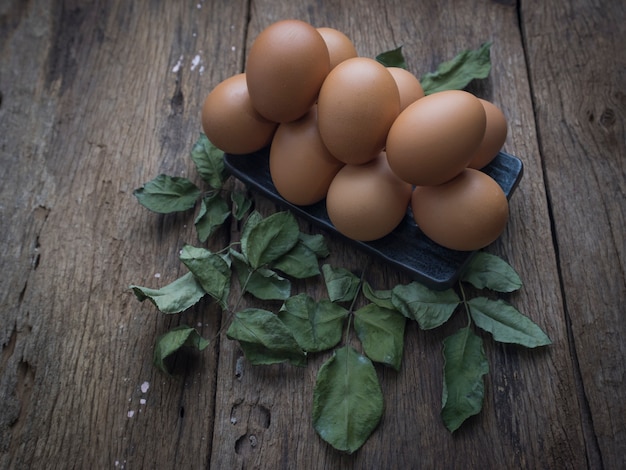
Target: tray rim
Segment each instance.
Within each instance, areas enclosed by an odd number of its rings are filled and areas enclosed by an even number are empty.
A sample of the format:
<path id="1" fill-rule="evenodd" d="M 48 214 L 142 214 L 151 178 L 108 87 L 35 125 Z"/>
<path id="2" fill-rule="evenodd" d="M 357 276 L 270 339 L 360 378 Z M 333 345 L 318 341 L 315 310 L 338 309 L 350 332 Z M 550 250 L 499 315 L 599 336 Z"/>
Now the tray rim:
<path id="1" fill-rule="evenodd" d="M 257 191 L 263 196 L 313 224 L 323 231 L 331 234 L 395 268 L 405 272 L 413 279 L 434 290 L 442 291 L 452 287 L 458 280 L 463 270 L 478 250 L 472 251 L 462 251 L 450 250 L 435 243 L 423 234 L 413 220 L 412 224 L 416 227 L 403 227 L 404 224 L 411 224 L 410 207 L 402 222 L 391 234 L 377 240 L 366 242 L 351 239 L 336 230 L 328 218 L 325 208 L 324 200 L 309 206 L 298 206 L 280 197 L 269 176 L 269 146 L 248 154 L 234 154 L 224 153 L 223 158 L 226 171 L 241 181 L 250 189 Z M 390 254 L 383 245 L 390 243 L 399 230 L 405 231 L 417 229 L 418 242 L 426 243 L 428 248 L 437 251 L 439 255 L 447 255 L 456 258 L 454 272 L 447 271 L 445 278 L 435 276 L 432 272 L 428 273 L 416 266 L 410 266 Z M 498 163 L 497 172 L 503 168 L 508 169 L 506 187 L 503 187 L 503 181 L 494 178 L 501 186 L 509 200 L 522 179 L 524 167 L 522 159 L 501 150 L 491 163 L 481 170 L 493 177 L 490 171 Z M 241 162 L 250 163 L 245 160 L 257 160 L 262 163 L 258 169 L 266 174 L 266 182 L 261 182 L 241 168 Z M 430 256 L 433 262 L 438 261 L 432 257 L 433 253 L 423 253 Z M 320 214 L 312 213 L 312 208 Z"/>

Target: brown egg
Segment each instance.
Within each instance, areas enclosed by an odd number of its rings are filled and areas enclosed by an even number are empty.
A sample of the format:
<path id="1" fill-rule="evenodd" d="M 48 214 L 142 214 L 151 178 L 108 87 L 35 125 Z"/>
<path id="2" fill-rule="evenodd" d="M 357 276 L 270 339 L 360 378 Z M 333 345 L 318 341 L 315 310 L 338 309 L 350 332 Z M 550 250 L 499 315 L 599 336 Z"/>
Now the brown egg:
<path id="1" fill-rule="evenodd" d="M 400 101 L 398 89 L 393 78 L 383 65 L 372 59 L 358 57 L 345 60 L 335 67 L 328 75 L 321 88 L 318 100 L 318 124 L 323 142 L 336 158 L 348 164 L 362 164 L 375 158 L 384 148 L 387 134 L 400 109 Z"/>
<path id="2" fill-rule="evenodd" d="M 210 141 L 218 148 L 227 153 L 238 154 L 249 153 L 260 149 L 269 144 L 278 124 L 269 121 L 262 117 L 252 106 L 248 92 L 245 75 L 242 73 L 228 78 L 217 85 L 206 98 L 203 104 L 201 119 L 204 132 Z"/>
<path id="3" fill-rule="evenodd" d="M 369 241 L 383 237 L 392 231 L 402 220 L 406 214 L 411 194 L 411 185 L 399 179 L 390 169 L 383 151 L 378 157 L 367 163 L 360 165 L 346 165 L 337 174 L 330 185 L 326 200 L 327 209 L 330 220 L 338 231 L 345 236 L 354 240 Z"/>
<path id="4" fill-rule="evenodd" d="M 486 127 L 484 136 L 480 145 L 473 155 L 468 166 L 469 168 L 480 169 L 484 167 L 492 161 L 502 148 L 506 140 L 508 128 L 506 118 L 500 109 L 489 101 L 479 99 L 484 108 L 486 115 Z"/>
<path id="5" fill-rule="evenodd" d="M 273 138 L 270 150 L 269 168 L 272 180 L 279 194 L 286 200 L 297 205 L 308 205 L 322 200 L 325 196 L 333 178 L 344 164 L 335 159 L 322 143 L 317 126 L 317 107 L 313 106 L 305 116 L 298 120 L 287 123 L 280 124 Z"/>
<path id="6" fill-rule="evenodd" d="M 252 104 L 262 116 L 269 120 L 279 122 L 288 122 L 302 117 L 314 103 L 324 80 L 330 69 L 330 60 L 325 41 L 313 26 L 300 20 L 283 20 L 272 24 L 260 33 L 252 45 L 247 59 L 246 70 L 247 82 Z"/>
<path id="7" fill-rule="evenodd" d="M 440 184 L 453 178 L 465 168 L 482 140 L 485 130 L 485 111 L 478 98 L 468 92 L 457 90 L 450 90 L 431 94 L 414 102 L 401 112 L 389 131 L 386 147 L 390 167 L 404 180 L 419 186 Z"/>
<path id="8" fill-rule="evenodd" d="M 330 57 L 330 66 L 331 70 L 339 63 L 349 58 L 357 57 L 357 52 L 354 45 L 348 36 L 336 29 L 328 27 L 321 27 L 316 29 L 323 38 L 327 46 Z"/>
<path id="9" fill-rule="evenodd" d="M 502 233 L 507 223 L 509 211 L 507 198 L 498 183 L 483 172 L 473 169 L 466 169 L 453 179 L 443 184 L 435 186 L 419 186 L 414 189 L 411 201 L 411 207 L 415 221 L 424 234 L 437 243 L 452 250 L 470 251 L 480 249 L 495 241 Z"/>
<path id="10" fill-rule="evenodd" d="M 423 89 L 419 80 L 416 76 L 407 70 L 399 67 L 389 67 L 386 69 L 390 72 L 397 84 L 400 96 L 400 109 L 401 111 L 417 100 L 425 96 Z"/>

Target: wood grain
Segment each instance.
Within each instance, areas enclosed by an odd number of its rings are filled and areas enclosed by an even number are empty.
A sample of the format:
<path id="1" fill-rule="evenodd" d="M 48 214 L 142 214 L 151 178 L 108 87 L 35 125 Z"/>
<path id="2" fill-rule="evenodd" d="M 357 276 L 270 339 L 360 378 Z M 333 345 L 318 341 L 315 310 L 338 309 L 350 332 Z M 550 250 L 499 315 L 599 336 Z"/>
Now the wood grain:
<path id="1" fill-rule="evenodd" d="M 626 463 L 623 306 L 626 301 L 624 258 L 624 154 L 624 9 L 616 2 L 421 1 L 344 1 L 166 2 L 8 0 L 0 4 L 0 230 L 0 401 L 0 468 L 593 468 L 622 469 Z M 205 95 L 220 81 L 244 69 L 246 51 L 262 28 L 281 18 L 300 18 L 316 26 L 334 26 L 352 37 L 360 55 L 372 57 L 402 44 L 409 69 L 420 76 L 461 51 L 492 41 L 490 78 L 470 84 L 470 91 L 499 105 L 510 121 L 505 150 L 524 160 L 524 177 L 511 202 L 511 220 L 504 235 L 488 249 L 510 261 L 525 282 L 522 290 L 505 298 L 545 329 L 554 344 L 536 351 L 498 344 L 481 332 L 490 365 L 483 411 L 451 436 L 441 422 L 442 340 L 466 324 L 462 312 L 442 328 L 422 332 L 412 323 L 407 327 L 401 371 L 376 366 L 386 402 L 383 420 L 362 449 L 350 456 L 336 452 L 314 432 L 310 416 L 315 375 L 330 352 L 310 356 L 306 369 L 282 365 L 252 367 L 224 332 L 229 320 L 208 299 L 181 315 L 163 316 L 149 303 L 139 303 L 127 287 L 131 284 L 160 288 L 185 273 L 177 254 L 185 243 L 198 245 L 192 225 L 194 213 L 158 216 L 139 206 L 131 192 L 160 173 L 185 176 L 201 184 L 188 154 L 200 131 L 199 113 Z M 174 357 L 172 378 L 160 373 L 151 365 L 154 340 L 172 327 L 185 322 L 214 342 L 202 353 L 187 351 Z M 331 236 L 328 263 L 362 273 L 375 289 L 388 289 L 410 279 Z M 240 239 L 242 225 L 233 221 L 208 242 L 215 249 Z M 294 291 L 320 298 L 327 294 L 319 278 L 294 283 Z M 255 208 L 266 215 L 278 210 L 275 205 L 255 195 Z M 299 220 L 302 231 L 318 233 L 317 229 Z M 260 306 L 246 295 L 241 306 Z M 281 304 L 269 302 L 261 306 L 276 310 Z M 358 347 L 354 334 L 346 340 Z"/>
<path id="2" fill-rule="evenodd" d="M 624 93 L 626 62 L 622 49 L 626 36 L 624 28 L 626 10 L 609 1 L 597 3 L 575 2 L 560 6 L 531 2 L 524 4 L 522 15 L 529 60 L 529 68 L 539 132 L 540 151 L 544 161 L 548 196 L 550 200 L 565 302 L 565 313 L 570 324 L 575 357 L 580 367 L 584 397 L 591 411 L 592 421 L 586 444 L 592 456 L 594 446 L 599 446 L 601 463 L 606 468 L 623 468 L 626 464 L 626 401 L 617 397 L 623 396 L 623 385 L 626 379 L 626 367 L 623 360 L 626 355 L 626 325 L 623 320 L 626 297 L 625 255 L 626 138 L 624 123 L 626 116 L 626 97 Z"/>
<path id="3" fill-rule="evenodd" d="M 548 214 L 539 154 L 534 133 L 534 125 L 520 33 L 509 27 L 516 21 L 514 8 L 498 5 L 469 4 L 462 8 L 438 7 L 449 14 L 440 16 L 441 23 L 433 28 L 424 12 L 408 8 L 405 2 L 390 2 L 374 6 L 370 1 L 354 7 L 347 25 L 340 14 L 336 19 L 315 16 L 316 11 L 268 1 L 259 11 L 267 12 L 267 20 L 251 18 L 251 25 L 259 24 L 250 37 L 278 18 L 303 17 L 316 26 L 327 25 L 341 29 L 357 42 L 360 55 L 372 56 L 403 43 L 410 70 L 430 70 L 463 49 L 477 46 L 488 39 L 494 42 L 492 79 L 481 85 L 480 93 L 501 105 L 510 117 L 513 128 L 506 148 L 524 157 L 526 177 L 512 203 L 514 240 L 506 236 L 493 249 L 507 253 L 526 281 L 525 290 L 512 301 L 547 329 L 557 347 L 537 354 L 493 345 L 489 350 L 492 370 L 489 397 L 482 414 L 471 425 L 488 434 L 482 444 L 499 450 L 480 455 L 471 452 L 477 435 L 463 429 L 453 441 L 442 426 L 438 411 L 441 405 L 441 346 L 443 338 L 460 326 L 458 322 L 437 332 L 422 332 L 408 329 L 403 369 L 399 374 L 388 371 L 380 371 L 387 409 L 379 430 L 357 454 L 340 460 L 340 466 L 367 467 L 371 461 L 393 462 L 394 466 L 405 467 L 467 464 L 497 466 L 507 461 L 530 466 L 531 455 L 542 455 L 554 466 L 564 460 L 575 466 L 584 464 L 583 437 L 577 425 L 578 403 L 560 296 L 552 287 L 559 283 L 550 230 L 545 224 Z M 271 403 L 287 403 L 303 423 L 310 423 L 311 392 L 304 396 L 292 389 L 289 380 L 277 390 L 275 373 L 254 368 L 241 378 L 233 374 L 239 353 L 236 345 L 225 343 L 221 352 L 218 391 L 216 424 L 224 426 L 215 436 L 214 450 L 230 447 L 241 438 L 271 439 L 270 443 L 251 448 L 245 453 L 214 453 L 215 468 L 253 468 L 263 465 L 278 467 L 285 464 L 294 442 L 304 447 L 303 455 L 316 454 L 316 459 L 289 461 L 319 468 L 337 464 L 335 454 L 312 433 L 310 424 L 293 427 L 293 415 L 282 422 L 272 419 L 267 431 L 238 420 L 234 425 L 228 423 L 229 406 L 220 414 L 221 396 L 229 396 L 232 402 L 253 404 L 265 397 Z M 345 245 L 333 244 L 340 258 L 331 258 L 329 262 L 357 270 L 363 269 L 359 254 Z M 397 281 L 386 267 L 377 265 L 371 272 L 370 282 L 379 288 L 391 288 Z M 462 18 L 471 12 L 475 17 L 491 19 L 481 29 L 472 24 L 462 28 Z M 555 397 L 555 402 L 538 404 L 534 390 L 540 389 Z M 461 22 L 458 35 L 464 42 L 453 42 L 454 37 L 440 32 Z M 429 452 L 397 452 L 413 446 Z M 247 384 L 242 389 L 228 384 L 229 373 L 233 382 Z M 317 369 L 322 360 L 317 358 L 308 368 Z M 279 432 L 286 427 L 291 427 L 288 439 Z M 314 287 L 306 291 L 310 294 L 325 295 Z M 498 60 L 501 54 L 509 59 L 507 63 Z M 375 19 L 386 19 L 382 28 Z M 262 395 L 254 388 L 259 382 Z M 226 371 L 222 372 L 223 361 L 227 362 Z M 508 85 L 512 82 L 517 84 L 514 90 Z M 279 375 L 290 373 L 283 368 Z M 556 376 L 554 381 L 541 379 Z"/>
<path id="4" fill-rule="evenodd" d="M 47 12 L 47 2 L 32 2 L 13 22 L 2 51 L 2 127 L 9 126 L 11 139 L 3 140 L 2 165 L 10 170 L 2 189 L 3 227 L 12 227 L 1 239 L 10 269 L 17 274 L 2 292 L 3 395 L 9 413 L 2 413 L 2 468 L 46 467 L 46 462 L 64 462 L 76 468 L 95 467 L 106 468 L 132 463 L 135 467 L 156 468 L 163 462 L 178 462 L 184 469 L 205 466 L 212 437 L 217 344 L 203 355 L 192 356 L 172 381 L 159 374 L 150 363 L 154 338 L 180 322 L 191 323 L 208 336 L 219 327 L 219 314 L 206 303 L 178 318 L 159 315 L 151 305 L 138 303 L 127 287 L 132 284 L 160 287 L 182 274 L 177 252 L 183 244 L 196 242 L 188 216 L 156 216 L 139 207 L 131 191 L 160 172 L 193 176 L 188 153 L 200 130 L 198 114 L 205 93 L 228 73 L 240 65 L 245 11 L 238 7 L 207 4 L 201 16 L 195 4 L 107 2 L 54 2 Z M 194 69 L 192 61 L 197 54 L 202 62 Z M 151 387 L 142 394 L 143 382 Z M 13 12 L 22 8 L 13 1 Z"/>

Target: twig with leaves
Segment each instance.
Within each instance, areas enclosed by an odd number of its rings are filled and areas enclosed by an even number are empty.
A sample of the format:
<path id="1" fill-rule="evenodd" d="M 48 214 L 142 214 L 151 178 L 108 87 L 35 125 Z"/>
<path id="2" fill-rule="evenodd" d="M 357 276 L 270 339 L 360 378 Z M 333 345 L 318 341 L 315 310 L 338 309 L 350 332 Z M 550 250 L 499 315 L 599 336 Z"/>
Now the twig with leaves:
<path id="1" fill-rule="evenodd" d="M 222 308 L 227 337 L 238 342 L 248 361 L 255 365 L 287 362 L 296 366 L 306 366 L 309 355 L 333 351 L 318 372 L 313 390 L 312 423 L 318 434 L 337 450 L 351 453 L 362 447 L 382 418 L 384 397 L 374 363 L 400 370 L 407 321 L 415 321 L 423 331 L 437 328 L 448 322 L 455 312 L 465 312 L 468 325 L 443 340 L 444 366 L 441 415 L 445 426 L 453 433 L 468 418 L 480 412 L 484 398 L 484 376 L 490 371 L 482 339 L 474 330 L 478 328 L 490 333 L 495 341 L 533 348 L 550 344 L 550 340 L 541 328 L 504 300 L 481 296 L 467 299 L 465 285 L 498 293 L 510 293 L 521 288 L 522 282 L 512 267 L 501 258 L 483 251 L 475 253 L 455 288 L 435 292 L 416 282 L 394 286 L 387 290 L 376 290 L 368 283 L 365 272 L 360 278 L 346 269 L 321 262 L 330 255 L 324 236 L 302 233 L 293 215 L 288 212 L 278 212 L 265 217 L 252 209 L 252 202 L 243 191 L 224 189 L 227 178 L 222 153 L 202 134 L 193 147 L 191 157 L 201 178 L 210 188 L 204 192 L 187 178 L 160 175 L 133 193 L 145 208 L 161 214 L 190 210 L 199 202 L 201 207 L 194 222 L 199 242 L 204 243 L 231 217 L 243 222 L 241 241 L 214 252 L 204 247 L 184 246 L 179 257 L 189 272 L 160 289 L 130 285 L 139 301 L 150 300 L 163 314 L 178 314 L 197 304 L 207 294 Z M 474 78 L 484 78 L 489 72 L 489 42 L 474 51 L 465 51 L 422 79 L 426 93 L 448 88 L 462 88 Z M 166 359 L 184 346 L 204 350 L 210 343 L 193 327 L 181 324 L 159 337 L 154 348 L 154 365 L 169 375 Z M 292 295 L 292 279 L 323 277 L 328 297 L 316 299 L 302 293 Z M 275 312 L 253 307 L 238 309 L 245 294 L 258 299 L 280 301 L 283 305 Z M 383 64 L 404 67 L 404 59 L 400 48 L 377 56 Z M 239 297 L 230 305 L 231 287 L 235 278 L 239 284 Z M 353 330 L 363 350 L 358 352 L 351 344 Z M 354 309 L 361 294 L 365 300 L 364 305 Z"/>

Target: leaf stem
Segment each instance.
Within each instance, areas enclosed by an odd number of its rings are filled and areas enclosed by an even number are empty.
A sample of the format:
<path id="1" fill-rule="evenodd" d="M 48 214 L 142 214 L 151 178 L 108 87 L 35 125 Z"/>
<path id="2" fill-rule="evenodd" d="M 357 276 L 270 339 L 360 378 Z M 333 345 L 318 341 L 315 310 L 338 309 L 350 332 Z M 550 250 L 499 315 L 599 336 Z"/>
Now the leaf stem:
<path id="1" fill-rule="evenodd" d="M 227 326 L 229 326 L 242 300 L 248 284 L 253 274 L 256 270 L 250 270 L 246 279 L 241 287 L 241 290 L 238 296 L 232 309 L 228 308 L 228 306 L 222 310 L 222 323 L 219 329 L 216 334 L 213 338 L 213 341 L 217 339 L 222 333 Z M 226 318 L 224 321 L 224 314 L 226 314 Z"/>
<path id="2" fill-rule="evenodd" d="M 228 251 L 233 247 L 239 245 L 241 245 L 241 243 L 239 240 L 238 242 L 234 242 L 215 252 L 217 254 L 227 251 Z"/>
<path id="3" fill-rule="evenodd" d="M 350 336 L 352 320 L 353 314 L 351 309 L 348 316 L 348 322 L 346 327 L 344 344 L 348 345 L 350 340 Z"/>
<path id="4" fill-rule="evenodd" d="M 470 311 L 470 308 L 468 303 L 467 300 L 463 286 L 461 282 L 459 282 L 459 289 L 461 294 L 462 300 L 467 317 L 468 321 L 467 327 L 469 328 L 471 326 L 472 322 Z"/>
<path id="5" fill-rule="evenodd" d="M 354 314 L 354 310 L 357 300 L 359 296 L 362 292 L 362 288 L 365 278 L 365 274 L 367 270 L 368 264 L 365 268 L 361 274 L 359 281 L 359 286 L 358 284 L 357 292 L 352 300 L 349 308 L 348 319 L 348 323 L 346 327 L 344 344 L 348 345 L 350 341 L 350 337 L 352 321 Z"/>

